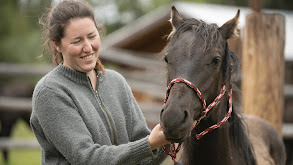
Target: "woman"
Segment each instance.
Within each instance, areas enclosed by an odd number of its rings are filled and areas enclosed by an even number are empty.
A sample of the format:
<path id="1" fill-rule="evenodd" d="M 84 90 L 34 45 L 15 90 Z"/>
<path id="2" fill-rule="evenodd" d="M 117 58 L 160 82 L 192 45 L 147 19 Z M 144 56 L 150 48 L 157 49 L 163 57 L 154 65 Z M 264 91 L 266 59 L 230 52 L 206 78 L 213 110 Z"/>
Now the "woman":
<path id="1" fill-rule="evenodd" d="M 145 120 L 133 96 L 130 88 L 123 77 L 115 71 L 104 69 L 98 58 L 100 47 L 100 38 L 92 8 L 86 2 L 74 1 L 64 1 L 60 3 L 49 12 L 46 23 L 43 24 L 45 29 L 44 33 L 47 40 L 44 45 L 48 47 L 52 55 L 52 60 L 56 67 L 39 81 L 35 88 L 33 95 L 33 109 L 31 117 L 31 126 L 36 137 L 41 146 L 42 152 L 42 164 L 78 164 L 82 165 L 93 164 L 160 164 L 165 157 L 164 153 L 159 147 L 169 143 L 165 138 L 160 125 L 158 125 L 150 132 L 146 125 Z"/>

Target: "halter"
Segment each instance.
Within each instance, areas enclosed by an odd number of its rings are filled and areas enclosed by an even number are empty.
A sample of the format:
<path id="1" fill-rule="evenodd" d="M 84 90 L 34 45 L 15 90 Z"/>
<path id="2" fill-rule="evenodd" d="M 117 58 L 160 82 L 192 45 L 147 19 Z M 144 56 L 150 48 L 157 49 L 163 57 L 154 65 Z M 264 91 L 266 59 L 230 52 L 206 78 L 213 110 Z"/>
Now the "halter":
<path id="1" fill-rule="evenodd" d="M 203 110 L 201 114 L 196 121 L 196 124 L 194 128 L 199 124 L 202 119 L 206 117 L 206 115 L 212 108 L 218 104 L 225 93 L 226 91 L 226 86 L 225 84 L 223 85 L 219 94 L 214 100 L 207 108 L 206 106 L 206 102 L 202 95 L 202 94 L 198 88 L 191 82 L 185 79 L 181 78 L 176 78 L 172 80 L 168 86 L 166 93 L 166 96 L 164 101 L 164 105 L 165 105 L 169 96 L 170 91 L 172 87 L 175 83 L 183 83 L 185 84 L 196 92 L 198 97 L 201 99 L 203 106 Z M 219 122 L 218 123 L 211 126 L 200 133 L 195 135 L 197 140 L 198 140 L 203 136 L 213 130 L 220 127 L 221 125 L 227 121 L 231 114 L 232 110 L 232 82 L 230 82 L 231 84 L 229 91 L 229 109 L 224 118 Z M 165 146 L 162 146 L 162 147 L 166 154 L 170 155 L 174 162 L 176 163 L 176 155 L 179 151 L 181 147 L 182 143 L 177 144 L 179 145 L 175 149 L 175 144 L 171 143 L 170 152 L 167 150 Z"/>

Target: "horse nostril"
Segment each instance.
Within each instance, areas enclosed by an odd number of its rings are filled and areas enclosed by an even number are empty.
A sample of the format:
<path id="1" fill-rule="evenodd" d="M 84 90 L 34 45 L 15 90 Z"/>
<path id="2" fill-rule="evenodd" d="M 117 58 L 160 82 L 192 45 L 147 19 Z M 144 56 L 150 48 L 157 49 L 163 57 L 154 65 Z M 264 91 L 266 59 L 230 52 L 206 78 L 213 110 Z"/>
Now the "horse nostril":
<path id="1" fill-rule="evenodd" d="M 188 112 L 186 111 L 184 111 L 184 117 L 182 123 L 185 123 L 187 121 L 188 117 Z"/>
<path id="2" fill-rule="evenodd" d="M 160 119 L 162 119 L 162 115 L 164 111 L 164 108 L 163 108 L 160 113 Z"/>

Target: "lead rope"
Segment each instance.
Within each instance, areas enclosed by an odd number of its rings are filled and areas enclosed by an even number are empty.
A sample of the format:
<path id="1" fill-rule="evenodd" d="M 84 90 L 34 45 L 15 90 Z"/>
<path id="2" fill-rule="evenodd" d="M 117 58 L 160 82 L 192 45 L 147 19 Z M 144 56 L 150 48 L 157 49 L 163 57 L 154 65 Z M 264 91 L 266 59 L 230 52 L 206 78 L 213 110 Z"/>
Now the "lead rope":
<path id="1" fill-rule="evenodd" d="M 199 118 L 197 119 L 196 124 L 194 128 L 198 125 L 203 118 L 205 118 L 207 113 L 215 106 L 219 103 L 221 99 L 224 95 L 226 91 L 226 87 L 224 84 L 223 86 L 220 92 L 220 93 L 210 105 L 206 108 L 206 102 L 202 95 L 200 91 L 194 84 L 189 81 L 185 79 L 179 78 L 177 78 L 172 80 L 168 86 L 165 99 L 164 102 L 164 107 L 166 103 L 168 98 L 171 87 L 176 83 L 180 82 L 184 83 L 194 90 L 202 101 L 204 110 Z M 195 135 L 197 140 L 198 140 L 203 136 L 213 130 L 220 127 L 221 125 L 227 121 L 230 116 L 232 112 L 232 82 L 230 82 L 231 85 L 229 91 L 229 109 L 227 113 L 223 119 L 219 122 L 218 123 L 211 126 L 200 133 Z M 167 155 L 171 156 L 171 157 L 174 162 L 174 164 L 180 164 L 180 163 L 176 161 L 176 154 L 180 151 L 182 143 L 178 143 L 177 149 L 175 145 L 175 144 L 171 142 L 170 147 L 170 151 L 167 150 L 165 146 L 162 146 L 162 148 Z"/>
<path id="2" fill-rule="evenodd" d="M 174 143 L 171 143 L 170 146 L 170 152 L 167 150 L 165 146 L 162 146 L 162 148 L 167 155 L 169 155 L 172 159 L 175 165 L 177 163 L 178 165 L 178 162 L 176 160 L 176 154 L 180 151 L 182 143 L 178 143 L 177 149 L 176 146 Z"/>

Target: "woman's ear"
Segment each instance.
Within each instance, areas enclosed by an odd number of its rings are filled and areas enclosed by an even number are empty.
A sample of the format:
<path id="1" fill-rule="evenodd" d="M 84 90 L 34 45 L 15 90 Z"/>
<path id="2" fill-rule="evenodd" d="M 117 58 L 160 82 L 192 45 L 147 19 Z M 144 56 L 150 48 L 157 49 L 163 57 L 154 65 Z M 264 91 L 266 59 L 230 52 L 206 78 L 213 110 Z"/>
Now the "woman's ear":
<path id="1" fill-rule="evenodd" d="M 55 47 L 57 51 L 61 53 L 61 49 L 59 45 L 60 44 L 55 41 L 53 41 Z"/>

